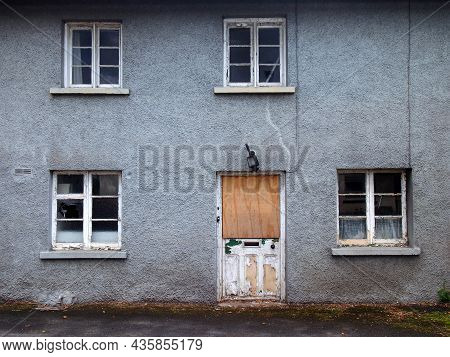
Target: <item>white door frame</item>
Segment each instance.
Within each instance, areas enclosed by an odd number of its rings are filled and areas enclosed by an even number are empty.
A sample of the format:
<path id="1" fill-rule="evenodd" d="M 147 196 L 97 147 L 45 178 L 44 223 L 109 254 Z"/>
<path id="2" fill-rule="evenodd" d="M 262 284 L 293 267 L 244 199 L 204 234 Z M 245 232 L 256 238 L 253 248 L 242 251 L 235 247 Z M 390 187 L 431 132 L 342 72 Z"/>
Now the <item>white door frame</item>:
<path id="1" fill-rule="evenodd" d="M 222 237 L 222 176 L 252 176 L 275 175 L 279 175 L 280 205 L 280 289 L 280 301 L 284 301 L 286 296 L 285 273 L 285 251 L 286 229 L 286 175 L 284 171 L 270 171 L 256 172 L 234 171 L 218 171 L 216 174 L 216 208 L 215 206 L 216 217 L 219 217 L 218 223 L 216 219 L 217 245 L 217 300 L 221 301 L 227 298 L 224 296 L 223 275 L 223 256 L 225 247 L 225 243 Z M 258 299 L 256 296 L 254 300 Z"/>

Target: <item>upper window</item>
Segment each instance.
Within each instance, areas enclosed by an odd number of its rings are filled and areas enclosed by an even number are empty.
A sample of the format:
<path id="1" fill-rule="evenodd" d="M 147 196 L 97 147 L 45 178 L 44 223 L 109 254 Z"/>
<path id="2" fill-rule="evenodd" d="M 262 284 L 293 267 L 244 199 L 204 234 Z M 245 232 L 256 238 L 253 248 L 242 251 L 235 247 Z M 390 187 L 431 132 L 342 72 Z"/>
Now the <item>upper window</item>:
<path id="1" fill-rule="evenodd" d="M 52 207 L 52 242 L 54 248 L 80 248 L 84 249 L 97 248 L 120 248 L 121 236 L 121 175 L 117 172 L 82 172 L 75 171 L 71 172 L 57 172 L 53 173 Z"/>
<path id="2" fill-rule="evenodd" d="M 65 27 L 65 87 L 121 87 L 122 68 L 121 59 L 121 25 L 116 23 L 67 23 Z"/>
<path id="3" fill-rule="evenodd" d="M 406 175 L 404 171 L 380 170 L 358 170 L 338 172 L 338 237 L 340 245 L 390 245 L 405 244 L 407 240 L 406 197 Z"/>
<path id="4" fill-rule="evenodd" d="M 285 19 L 269 19 L 251 18 L 249 19 L 228 19 L 224 20 L 225 42 L 224 85 L 231 86 L 282 86 L 286 85 L 285 74 L 286 61 L 285 58 L 286 47 L 285 43 Z"/>

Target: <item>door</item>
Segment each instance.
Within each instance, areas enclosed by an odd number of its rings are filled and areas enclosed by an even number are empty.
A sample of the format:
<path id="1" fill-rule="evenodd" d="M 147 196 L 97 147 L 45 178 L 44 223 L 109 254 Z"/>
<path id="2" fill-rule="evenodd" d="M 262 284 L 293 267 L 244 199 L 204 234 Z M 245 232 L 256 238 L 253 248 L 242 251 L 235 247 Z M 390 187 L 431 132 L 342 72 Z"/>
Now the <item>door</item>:
<path id="1" fill-rule="evenodd" d="M 254 299 L 282 299 L 284 295 L 284 272 L 282 268 L 282 261 L 284 245 L 284 212 L 281 208 L 284 201 L 284 185 L 280 174 L 220 175 L 220 198 L 218 207 L 219 213 L 218 219 L 219 243 L 221 266 L 221 280 L 219 284 L 221 298 Z"/>

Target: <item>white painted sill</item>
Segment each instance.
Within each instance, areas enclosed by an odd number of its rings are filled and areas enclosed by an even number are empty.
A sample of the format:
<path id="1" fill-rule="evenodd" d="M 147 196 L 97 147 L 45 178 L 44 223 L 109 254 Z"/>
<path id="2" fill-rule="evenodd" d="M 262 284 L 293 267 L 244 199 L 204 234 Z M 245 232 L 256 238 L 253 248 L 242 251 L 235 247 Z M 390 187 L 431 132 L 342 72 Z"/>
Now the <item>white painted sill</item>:
<path id="1" fill-rule="evenodd" d="M 291 87 L 283 86 L 278 86 L 256 87 L 247 87 L 243 86 L 241 87 L 226 86 L 222 87 L 214 87 L 214 94 L 294 94 L 297 87 L 289 86 Z"/>
<path id="2" fill-rule="evenodd" d="M 103 250 L 90 250 L 92 251 L 84 250 L 51 250 L 49 251 L 44 251 L 40 252 L 40 259 L 43 260 L 69 259 L 127 259 L 127 251 Z"/>
<path id="3" fill-rule="evenodd" d="M 421 253 L 421 249 L 417 247 L 339 247 L 333 248 L 331 250 L 333 256 L 416 256 Z"/>
<path id="4" fill-rule="evenodd" d="M 68 88 L 50 88 L 50 94 L 55 95 L 75 95 L 73 94 L 82 95 L 129 95 L 129 89 L 123 88 L 116 88 L 112 87 L 105 88 L 101 87 L 97 88 L 81 88 L 72 87 Z"/>

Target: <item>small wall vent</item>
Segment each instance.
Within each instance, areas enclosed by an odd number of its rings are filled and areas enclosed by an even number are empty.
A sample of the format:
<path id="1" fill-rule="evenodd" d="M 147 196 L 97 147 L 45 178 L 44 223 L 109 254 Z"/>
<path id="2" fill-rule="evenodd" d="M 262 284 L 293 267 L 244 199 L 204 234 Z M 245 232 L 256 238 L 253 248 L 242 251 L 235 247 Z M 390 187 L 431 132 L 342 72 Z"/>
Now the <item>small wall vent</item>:
<path id="1" fill-rule="evenodd" d="M 14 173 L 15 176 L 28 176 L 32 175 L 32 169 L 30 168 L 15 168 Z"/>

